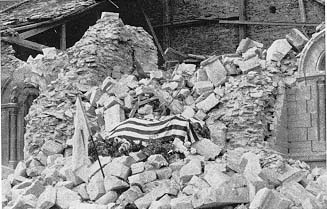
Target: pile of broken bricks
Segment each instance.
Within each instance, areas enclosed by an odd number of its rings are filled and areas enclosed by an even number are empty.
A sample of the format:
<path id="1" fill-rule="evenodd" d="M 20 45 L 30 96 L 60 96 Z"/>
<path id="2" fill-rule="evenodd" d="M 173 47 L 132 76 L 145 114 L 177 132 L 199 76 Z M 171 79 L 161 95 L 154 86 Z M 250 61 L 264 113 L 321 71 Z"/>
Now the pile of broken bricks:
<path id="1" fill-rule="evenodd" d="M 266 51 L 263 45 L 248 38 L 241 41 L 235 54 L 206 57 L 198 64 L 179 64 L 166 71 L 160 71 L 153 67 L 153 60 L 147 63 L 140 60 L 133 63 L 127 63 L 123 69 L 113 68 L 109 76 L 100 77 L 97 66 L 104 69 L 103 63 L 116 63 L 123 55 L 119 54 L 116 60 L 105 59 L 105 55 L 92 55 L 92 60 L 85 59 L 86 54 L 96 39 L 96 30 L 108 30 L 102 28 L 106 19 L 102 19 L 75 46 L 68 50 L 68 64 L 41 94 L 32 107 L 28 117 L 26 153 L 28 157 L 25 161 L 18 164 L 14 172 L 2 181 L 2 204 L 5 209 L 35 208 L 42 209 L 120 209 L 126 208 L 175 209 L 193 208 L 252 209 L 323 209 L 327 207 L 327 174 L 326 170 L 316 168 L 311 170 L 305 163 L 284 158 L 265 147 L 272 132 L 269 128 L 273 123 L 275 96 L 278 92 L 278 88 L 295 83 L 296 63 L 296 55 L 303 47 L 308 40 L 295 28 L 285 39 L 276 40 Z M 148 155 L 141 150 L 131 151 L 125 155 L 117 153 L 106 153 L 105 149 L 99 151 L 104 173 L 104 178 L 97 161 L 86 165 L 76 172 L 72 171 L 70 139 L 73 133 L 72 119 L 74 115 L 76 95 L 83 95 L 83 103 L 97 143 L 106 140 L 106 133 L 121 122 L 130 117 L 159 120 L 169 115 L 179 115 L 187 119 L 194 120 L 210 129 L 210 139 L 204 139 L 192 145 L 182 144 L 174 144 L 176 152 L 183 152 L 180 158 L 166 158 L 160 154 Z M 127 28 L 114 18 L 111 22 L 109 49 L 122 46 L 117 45 L 116 39 L 124 40 L 119 32 L 126 30 L 142 39 L 146 34 L 138 29 Z M 139 48 L 136 52 L 147 51 L 153 56 L 152 45 L 141 47 L 134 43 L 125 52 Z M 80 84 L 79 79 L 86 82 Z"/>
<path id="2" fill-rule="evenodd" d="M 169 161 L 159 154 L 147 156 L 141 151 L 137 152 L 132 152 L 128 155 L 114 158 L 108 157 L 100 157 L 105 177 L 103 178 L 98 162 L 93 163 L 81 172 L 72 173 L 70 156 L 65 158 L 60 154 L 49 156 L 47 160 L 47 168 L 43 170 L 40 176 L 32 178 L 28 178 L 26 171 L 29 162 L 20 162 L 16 168 L 14 173 L 2 182 L 2 203 L 5 209 L 20 209 L 25 208 L 50 209 L 105 209 L 142 208 L 159 209 L 167 208 L 176 209 L 209 208 L 236 209 L 322 209 L 327 207 L 327 170 L 316 168 L 312 170 L 303 162 L 285 159 L 279 155 L 268 150 L 260 149 L 237 148 L 233 150 L 229 150 L 221 156 L 215 158 L 208 158 L 209 149 L 211 157 L 216 155 L 220 152 L 212 152 L 211 144 L 203 143 L 199 149 L 200 154 L 191 154 L 182 159 L 177 159 Z"/>

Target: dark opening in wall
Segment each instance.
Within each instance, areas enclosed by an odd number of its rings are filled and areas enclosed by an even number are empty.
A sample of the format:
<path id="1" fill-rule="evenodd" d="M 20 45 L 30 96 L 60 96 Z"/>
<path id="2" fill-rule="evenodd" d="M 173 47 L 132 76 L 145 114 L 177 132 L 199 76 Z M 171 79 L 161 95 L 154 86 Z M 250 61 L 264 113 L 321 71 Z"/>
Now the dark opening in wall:
<path id="1" fill-rule="evenodd" d="M 269 12 L 273 14 L 275 14 L 277 9 L 276 8 L 275 6 L 270 6 L 269 8 Z"/>
<path id="2" fill-rule="evenodd" d="M 117 12 L 117 9 L 113 7 L 114 6 L 109 3 L 103 6 L 103 7 L 89 11 L 81 16 L 74 19 L 66 23 L 66 47 L 68 48 L 73 46 L 83 36 L 86 31 L 90 26 L 95 24 L 97 20 L 101 16 L 101 12 L 105 11 L 110 12 Z M 60 26 L 53 28 L 34 36 L 27 39 L 28 40 L 44 45 L 51 47 L 56 47 L 54 48 L 60 49 L 60 45 L 61 27 Z M 15 56 L 20 59 L 26 61 L 30 55 L 34 57 L 41 53 L 33 50 L 18 46 L 13 46 L 16 52 Z"/>

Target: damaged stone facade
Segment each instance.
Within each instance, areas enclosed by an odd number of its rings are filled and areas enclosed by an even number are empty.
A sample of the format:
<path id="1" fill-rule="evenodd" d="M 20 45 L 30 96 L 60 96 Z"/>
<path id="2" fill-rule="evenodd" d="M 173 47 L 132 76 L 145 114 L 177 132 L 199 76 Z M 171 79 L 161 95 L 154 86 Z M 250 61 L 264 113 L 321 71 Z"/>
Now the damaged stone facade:
<path id="1" fill-rule="evenodd" d="M 170 40 L 170 46 L 185 53 L 209 54 L 214 53 L 220 55 L 234 52 L 239 41 L 239 25 L 232 25 L 211 23 L 206 25 L 199 24 L 195 25 L 172 27 L 169 28 Z M 193 20 L 199 18 L 218 18 L 224 20 L 238 20 L 239 13 L 238 9 L 239 1 L 232 0 L 228 1 L 217 0 L 213 1 L 205 0 L 198 1 L 192 0 L 187 1 L 177 0 L 169 1 L 169 21 L 173 22 Z M 266 1 L 260 1 L 252 0 L 246 2 L 245 11 L 246 21 L 273 22 L 300 22 L 301 18 L 298 0 Z M 288 31 L 295 26 L 280 26 L 258 25 L 247 25 L 246 32 L 246 37 L 256 40 L 264 44 L 266 48 L 271 45 L 273 40 L 284 38 Z M 324 6 L 316 1 L 306 0 L 304 2 L 305 7 L 306 21 L 309 23 L 319 23 L 325 20 L 324 11 Z M 162 0 L 159 7 L 149 3 L 144 5 L 149 9 L 148 14 L 154 26 L 162 24 L 166 21 L 163 15 L 164 10 L 163 7 L 164 1 Z M 309 35 L 315 32 L 315 28 L 311 26 L 307 26 L 302 29 Z M 163 34 L 163 28 L 156 28 L 157 34 Z M 300 26 L 297 28 L 302 30 Z M 160 41 L 164 42 L 164 38 Z"/>
<path id="2" fill-rule="evenodd" d="M 327 170 L 320 168 L 311 169 L 306 163 L 280 156 L 289 152 L 289 128 L 303 128 L 301 124 L 313 123 L 315 109 L 309 107 L 318 93 L 309 82 L 303 87 L 303 82 L 295 83 L 298 72 L 297 56 L 308 40 L 304 38 L 295 39 L 300 33 L 276 40 L 268 47 L 249 38 L 243 39 L 232 53 L 212 56 L 197 56 L 194 64 L 177 63 L 164 71 L 158 69 L 157 51 L 151 36 L 141 28 L 124 25 L 116 13 L 104 13 L 95 25 L 89 28 L 80 41 L 63 53 L 53 48 L 44 49 L 43 54 L 30 59 L 16 70 L 31 70 L 33 75 L 25 81 L 40 88 L 40 95 L 34 102 L 26 118 L 25 158 L 2 182 L 2 205 L 6 209 L 34 208 L 43 209 L 113 209 L 133 208 L 142 209 L 220 208 L 227 209 L 323 209 L 327 207 Z M 193 143 L 172 138 L 167 144 L 159 143 L 155 139 L 142 143 L 127 140 L 122 136 L 114 138 L 108 137 L 118 124 L 122 124 L 129 118 L 135 118 L 147 125 L 151 121 L 161 121 L 172 115 L 177 116 L 197 125 L 195 129 L 200 139 Z M 90 161 L 76 170 L 72 156 L 72 143 L 77 95 L 81 98 L 95 143 L 89 142 Z M 290 120 L 293 114 L 300 118 L 302 112 L 290 112 L 300 108 L 309 120 Z M 94 148 L 101 156 L 97 159 L 94 155 Z M 305 126 L 306 136 L 311 129 Z M 293 101 L 296 107 L 290 107 Z M 318 102 L 324 103 L 323 97 Z M 308 105 L 302 109 L 303 104 Z"/>
<path id="3" fill-rule="evenodd" d="M 26 118 L 27 122 L 25 138 L 25 153 L 27 158 L 30 154 L 43 156 L 45 154 L 39 151 L 43 144 L 49 140 L 56 144 L 63 150 L 65 145 L 66 140 L 70 139 L 73 133 L 73 121 L 74 103 L 77 95 L 85 92 L 93 86 L 97 86 L 108 76 L 118 79 L 123 74 L 132 74 L 136 69 L 146 71 L 157 69 L 157 62 L 156 49 L 151 38 L 143 29 L 129 26 L 124 26 L 122 22 L 114 16 L 98 20 L 98 24 L 91 27 L 79 41 L 65 53 L 57 55 L 55 50 L 45 55 L 45 59 L 54 59 L 54 63 L 58 60 L 65 63 L 64 68 L 52 73 L 57 74 L 58 79 L 54 80 L 48 80 L 48 86 L 42 90 L 40 96 L 35 102 Z M 45 69 L 40 65 L 35 65 L 35 71 L 39 71 L 42 76 Z"/>

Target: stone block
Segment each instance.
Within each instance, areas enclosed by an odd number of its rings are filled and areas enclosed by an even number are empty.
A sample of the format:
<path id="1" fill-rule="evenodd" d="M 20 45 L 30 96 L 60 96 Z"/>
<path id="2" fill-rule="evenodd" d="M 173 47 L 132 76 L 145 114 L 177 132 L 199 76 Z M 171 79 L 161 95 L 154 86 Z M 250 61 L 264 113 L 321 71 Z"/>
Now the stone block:
<path id="1" fill-rule="evenodd" d="M 194 117 L 194 118 L 199 120 L 202 121 L 207 117 L 207 114 L 201 109 L 199 110 L 198 110 Z"/>
<path id="2" fill-rule="evenodd" d="M 56 50 L 58 50 L 54 47 L 50 47 L 42 49 L 43 55 L 44 55 L 44 59 L 47 59 L 52 60 L 56 58 L 57 52 Z"/>
<path id="3" fill-rule="evenodd" d="M 81 196 L 82 200 L 89 200 L 90 198 L 87 192 L 86 183 L 83 183 L 73 188 L 72 191 L 76 192 L 77 193 Z"/>
<path id="4" fill-rule="evenodd" d="M 104 181 L 102 176 L 100 177 L 94 176 L 86 186 L 87 192 L 91 200 L 96 200 L 98 199 L 106 193 L 105 187 L 104 185 Z"/>
<path id="5" fill-rule="evenodd" d="M 125 114 L 123 109 L 122 109 L 120 104 L 116 104 L 114 105 L 106 110 L 105 109 L 104 116 L 105 126 L 105 130 L 109 132 L 117 125 L 121 122 L 125 120 Z"/>
<path id="6" fill-rule="evenodd" d="M 306 185 L 305 189 L 310 192 L 314 195 L 316 196 L 320 193 L 324 191 L 323 190 L 322 186 L 317 183 L 318 182 L 311 181 Z"/>
<path id="7" fill-rule="evenodd" d="M 59 208 L 64 209 L 68 209 L 73 202 L 81 202 L 81 197 L 75 192 L 71 190 L 66 188 L 67 187 L 59 187 L 57 188 L 56 199 L 56 204 Z"/>
<path id="8" fill-rule="evenodd" d="M 42 145 L 41 149 L 45 154 L 49 156 L 49 155 L 60 154 L 61 154 L 64 149 L 64 146 L 60 143 L 56 142 L 52 140 L 48 140 Z"/>
<path id="9" fill-rule="evenodd" d="M 240 43 L 239 44 L 239 45 L 236 50 L 237 53 L 242 53 L 246 52 L 249 49 L 253 47 L 263 48 L 263 44 L 252 40 L 249 38 L 244 38 L 246 39 L 242 39 Z"/>
<path id="10" fill-rule="evenodd" d="M 129 187 L 128 183 L 127 183 L 124 181 L 114 176 L 105 176 L 104 183 L 104 185 L 106 192 L 113 191 L 121 190 L 123 189 L 127 189 Z"/>
<path id="11" fill-rule="evenodd" d="M 307 141 L 308 139 L 308 128 L 293 128 L 289 129 L 288 133 L 288 137 L 289 141 Z"/>
<path id="12" fill-rule="evenodd" d="M 230 177 L 226 174 L 221 171 L 220 166 L 216 163 L 209 163 L 205 165 L 204 174 L 204 179 L 208 182 L 211 187 L 216 188 L 217 188 L 224 183 L 230 180 Z"/>
<path id="13" fill-rule="evenodd" d="M 69 189 L 72 189 L 74 187 L 74 183 L 71 181 L 61 181 L 56 184 L 57 187 L 61 187 L 61 186 L 65 187 Z"/>
<path id="14" fill-rule="evenodd" d="M 326 152 L 326 141 L 312 141 L 312 151 L 315 152 Z"/>
<path id="15" fill-rule="evenodd" d="M 159 169 L 155 170 L 157 177 L 159 180 L 164 179 L 169 179 L 172 175 L 172 169 L 168 167 L 166 167 Z"/>
<path id="16" fill-rule="evenodd" d="M 69 208 L 70 209 L 108 209 L 108 206 L 107 205 L 103 205 L 87 203 L 73 202 Z"/>
<path id="17" fill-rule="evenodd" d="M 164 195 L 163 197 L 156 201 L 153 201 L 150 206 L 149 209 L 171 209 L 170 203 L 171 201 L 171 197 L 170 199 L 169 195 Z"/>
<path id="18" fill-rule="evenodd" d="M 125 165 L 121 163 L 117 162 L 111 162 L 103 168 L 105 176 L 111 176 L 109 175 L 115 176 L 122 179 L 127 180 L 127 179 L 131 172 L 131 169 Z"/>
<path id="19" fill-rule="evenodd" d="M 310 113 L 304 113 L 302 114 L 289 116 L 288 128 L 307 128 L 312 126 L 311 123 L 311 117 Z"/>
<path id="20" fill-rule="evenodd" d="M 165 194 L 176 195 L 177 195 L 179 188 L 178 190 L 178 185 L 169 180 L 162 180 L 158 182 L 157 186 L 152 189 L 142 197 L 138 199 L 135 201 L 135 205 L 139 208 L 148 208 L 152 202 L 165 195 Z"/>
<path id="21" fill-rule="evenodd" d="M 154 166 L 154 168 L 158 169 L 165 166 L 168 166 L 168 163 L 166 159 L 160 154 L 154 154 L 156 155 L 152 155 L 148 157 L 147 161 L 150 165 Z"/>
<path id="22" fill-rule="evenodd" d="M 136 174 L 129 177 L 128 178 L 129 184 L 132 185 L 138 185 L 142 186 L 147 183 L 151 182 L 157 179 L 156 172 L 152 170 L 148 171 L 146 171 L 142 173 Z"/>
<path id="23" fill-rule="evenodd" d="M 3 208 L 6 209 L 29 209 L 36 208 L 37 199 L 34 195 L 30 194 L 29 195 L 25 195 L 19 196 L 19 198 L 10 206 Z"/>
<path id="24" fill-rule="evenodd" d="M 282 60 L 285 56 L 291 49 L 292 47 L 286 39 L 278 39 L 277 41 L 276 39 L 268 49 L 267 52 L 266 60 L 269 61 L 277 61 L 277 62 Z"/>
<path id="25" fill-rule="evenodd" d="M 121 194 L 116 202 L 121 205 L 125 206 L 126 205 L 129 203 L 134 203 L 135 200 L 144 195 L 138 186 L 131 186 L 130 188 Z"/>
<path id="26" fill-rule="evenodd" d="M 197 153 L 205 157 L 205 160 L 214 160 L 221 152 L 223 147 L 215 144 L 210 140 L 208 139 L 203 139 L 193 144 L 192 147 L 195 148 Z"/>
<path id="27" fill-rule="evenodd" d="M 95 87 L 97 88 L 93 88 L 91 89 L 90 100 L 89 98 L 90 103 L 92 106 L 96 106 L 96 105 L 98 101 L 101 97 L 103 93 L 100 88 L 99 88 Z"/>
<path id="28" fill-rule="evenodd" d="M 114 203 L 117 200 L 118 196 L 117 192 L 113 191 L 108 191 L 108 192 L 95 201 L 98 204 L 102 205 L 106 205 L 110 203 Z"/>
<path id="29" fill-rule="evenodd" d="M 230 179 L 230 180 L 223 183 L 220 187 L 216 189 L 216 196 L 218 205 L 227 205 L 234 204 L 249 203 L 250 199 L 249 198 L 249 189 L 247 185 L 247 181 L 245 177 L 241 175 L 237 174 L 234 174 Z"/>
<path id="30" fill-rule="evenodd" d="M 195 192 L 192 199 L 192 204 L 194 208 L 210 207 L 215 205 L 217 203 L 216 190 L 216 189 L 211 187 L 209 188 L 205 188 Z"/>
<path id="31" fill-rule="evenodd" d="M 171 199 L 170 206 L 171 204 L 171 209 L 193 209 L 192 201 L 192 197 L 188 196 L 181 196 L 183 197 L 179 197 Z"/>
<path id="32" fill-rule="evenodd" d="M 327 191 L 327 173 L 324 174 L 318 177 L 316 181 L 325 191 L 326 193 Z"/>
<path id="33" fill-rule="evenodd" d="M 131 167 L 132 174 L 137 174 L 143 172 L 145 169 L 145 163 L 143 162 L 137 162 L 139 163 L 132 164 Z"/>
<path id="34" fill-rule="evenodd" d="M 303 209 L 321 209 L 321 208 L 316 201 L 313 200 L 309 198 L 305 199 L 302 203 L 302 205 Z"/>
<path id="35" fill-rule="evenodd" d="M 199 175 L 203 172 L 202 171 L 201 161 L 196 159 L 193 159 L 185 165 L 180 169 L 180 181 L 184 183 L 188 182 L 194 175 Z"/>
<path id="36" fill-rule="evenodd" d="M 262 209 L 260 208 L 269 209 L 276 209 L 274 208 L 283 209 L 288 209 L 292 202 L 281 194 L 276 191 L 271 190 L 267 188 L 264 188 L 259 191 L 258 191 L 250 205 L 249 209 Z"/>
<path id="37" fill-rule="evenodd" d="M 219 103 L 219 99 L 217 99 L 214 93 L 211 93 L 207 98 L 200 102 L 196 104 L 196 107 L 199 109 L 205 111 L 203 112 L 207 112 L 217 105 Z"/>
<path id="38" fill-rule="evenodd" d="M 269 184 L 271 184 L 275 186 L 276 187 L 280 185 L 281 183 L 278 179 L 278 177 L 279 175 L 277 171 L 271 168 L 263 168 L 259 174 L 257 175 Z"/>
<path id="39" fill-rule="evenodd" d="M 27 177 L 26 171 L 26 167 L 27 168 L 25 163 L 24 161 L 20 161 L 17 165 L 15 169 L 14 174 L 16 176 L 20 176 Z"/>
<path id="40" fill-rule="evenodd" d="M 214 87 L 212 83 L 210 82 L 212 81 L 199 81 L 195 83 L 193 88 L 198 95 L 200 95 L 204 93 L 213 91 Z"/>
<path id="41" fill-rule="evenodd" d="M 261 70 L 261 61 L 258 57 L 254 57 L 245 61 L 239 61 L 234 64 L 238 65 L 240 70 L 245 74 L 251 71 L 256 71 Z"/>
<path id="42" fill-rule="evenodd" d="M 50 168 L 49 167 L 45 168 L 42 172 L 42 175 L 46 184 L 49 185 L 53 185 L 60 181 L 65 180 L 66 180 L 66 177 L 60 174 L 60 172 L 55 168 Z"/>
<path id="43" fill-rule="evenodd" d="M 56 160 L 59 158 L 63 158 L 63 155 L 61 154 L 53 154 L 55 155 L 51 155 L 47 157 L 47 166 L 50 167 L 53 165 L 55 165 Z"/>
<path id="44" fill-rule="evenodd" d="M 193 107 L 189 106 L 184 106 L 184 110 L 181 115 L 183 117 L 186 119 L 190 119 L 191 118 L 195 115 L 195 111 L 194 111 Z"/>
<path id="45" fill-rule="evenodd" d="M 288 198 L 292 200 L 295 204 L 299 205 L 305 200 L 308 198 L 313 199 L 314 201 L 315 197 L 312 194 L 305 190 L 299 183 L 295 182 L 289 182 L 284 184 L 283 184 L 280 190 L 280 192 Z"/>
<path id="46" fill-rule="evenodd" d="M 311 153 L 312 151 L 312 144 L 311 146 L 312 142 L 310 141 L 298 141 L 296 142 L 290 142 L 289 145 L 289 152 L 292 153 L 301 153 L 306 152 Z"/>
<path id="47" fill-rule="evenodd" d="M 283 170 L 283 171 L 280 172 L 278 176 L 278 180 L 282 182 L 283 183 L 294 181 L 295 182 L 299 182 L 306 177 L 306 172 L 295 167 L 292 167 L 286 164 Z"/>
<path id="48" fill-rule="evenodd" d="M 53 206 L 55 205 L 56 199 L 56 190 L 55 188 L 51 186 L 47 186 L 43 193 L 40 195 L 37 201 L 36 208 L 39 209 L 49 209 Z"/>
<path id="49" fill-rule="evenodd" d="M 119 163 L 124 165 L 130 168 L 132 164 L 136 163 L 136 161 L 133 157 L 129 156 L 120 156 L 122 157 L 117 157 L 112 160 L 112 163 Z"/>
<path id="50" fill-rule="evenodd" d="M 38 198 L 43 192 L 44 192 L 45 188 L 41 181 L 39 180 L 35 180 L 30 186 L 24 189 L 25 190 L 24 195 L 27 195 L 31 194 Z"/>
<path id="51" fill-rule="evenodd" d="M 139 151 L 137 152 L 130 152 L 129 155 L 130 156 L 136 161 L 134 162 L 139 162 L 144 160 L 148 157 L 143 153 L 145 152 Z"/>
<path id="52" fill-rule="evenodd" d="M 202 66 L 208 76 L 208 80 L 210 80 L 214 86 L 218 86 L 222 84 L 226 81 L 227 72 L 225 68 L 219 59 L 218 56 L 213 56 L 202 62 L 206 64 Z"/>
<path id="53" fill-rule="evenodd" d="M 308 39 L 302 32 L 295 28 L 294 28 L 290 30 L 290 31 L 286 36 L 286 40 L 296 49 L 298 50 L 296 51 L 301 51 L 304 47 L 305 45 L 308 41 Z"/>

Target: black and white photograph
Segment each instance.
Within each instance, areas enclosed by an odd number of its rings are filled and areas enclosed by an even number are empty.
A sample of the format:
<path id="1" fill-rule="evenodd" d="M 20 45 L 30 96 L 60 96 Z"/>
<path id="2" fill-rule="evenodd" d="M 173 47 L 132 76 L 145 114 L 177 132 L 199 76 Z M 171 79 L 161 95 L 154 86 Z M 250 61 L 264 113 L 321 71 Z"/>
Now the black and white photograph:
<path id="1" fill-rule="evenodd" d="M 327 209 L 326 85 L 326 75 L 325 0 L 0 0 L 1 114 L 1 208 L 6 209 Z"/>

